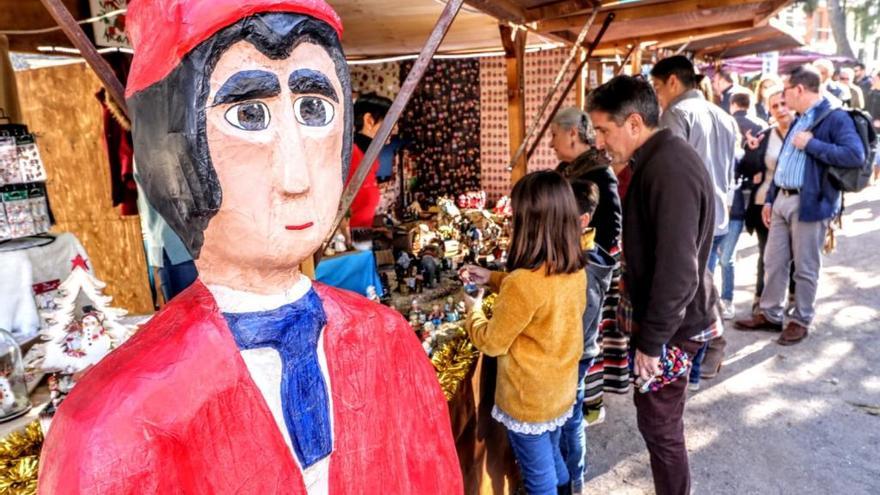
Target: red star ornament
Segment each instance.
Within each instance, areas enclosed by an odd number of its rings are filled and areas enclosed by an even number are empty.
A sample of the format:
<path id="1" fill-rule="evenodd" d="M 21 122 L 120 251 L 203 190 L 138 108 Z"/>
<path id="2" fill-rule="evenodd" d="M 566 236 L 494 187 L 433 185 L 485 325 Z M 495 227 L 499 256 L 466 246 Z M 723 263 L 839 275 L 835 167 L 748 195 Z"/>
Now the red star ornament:
<path id="1" fill-rule="evenodd" d="M 81 254 L 77 254 L 77 256 L 71 260 L 72 266 L 71 270 L 79 267 L 87 271 L 89 270 L 88 264 L 87 260 L 83 258 Z"/>

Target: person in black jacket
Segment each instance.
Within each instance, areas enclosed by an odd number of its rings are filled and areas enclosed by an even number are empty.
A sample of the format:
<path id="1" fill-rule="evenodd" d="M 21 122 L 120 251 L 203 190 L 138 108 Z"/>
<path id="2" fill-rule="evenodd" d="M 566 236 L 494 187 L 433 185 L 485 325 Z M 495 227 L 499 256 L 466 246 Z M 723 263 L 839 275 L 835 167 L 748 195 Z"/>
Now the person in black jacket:
<path id="1" fill-rule="evenodd" d="M 715 310 L 716 296 L 711 277 L 706 268 L 712 244 L 715 226 L 714 185 L 700 157 L 688 143 L 667 129 L 659 130 L 660 110 L 654 90 L 645 79 L 619 75 L 594 90 L 588 98 L 587 108 L 596 132 L 596 146 L 608 152 L 615 163 L 630 162 L 633 174 L 623 211 L 623 256 L 625 264 L 622 286 L 620 320 L 631 329 L 634 352 L 634 372 L 643 386 L 658 376 L 661 357 L 677 351 L 692 356 L 721 330 Z M 690 493 L 690 477 L 682 416 L 687 388 L 687 378 L 679 378 L 654 391 L 634 394 L 638 426 L 649 451 L 655 488 L 658 495 L 686 495 Z"/>
<path id="2" fill-rule="evenodd" d="M 599 204 L 589 226 L 596 230 L 595 242 L 607 252 L 612 253 L 617 250 L 621 228 L 621 204 L 619 199 L 617 178 L 610 166 L 611 162 L 606 153 L 595 148 L 593 144 L 593 131 L 587 114 L 576 107 L 569 107 L 556 114 L 550 126 L 551 136 L 551 144 L 560 162 L 556 170 L 569 180 L 587 180 L 597 185 L 600 192 Z"/>
<path id="3" fill-rule="evenodd" d="M 794 113 L 787 107 L 783 94 L 783 87 L 781 84 L 766 90 L 768 110 L 775 124 L 758 132 L 744 132 L 747 144 L 745 148 L 746 152 L 738 167 L 738 172 L 747 177 L 751 177 L 750 183 L 751 191 L 747 204 L 745 218 L 745 227 L 748 233 L 755 233 L 758 238 L 759 255 L 757 265 L 757 275 L 754 301 L 752 307 L 753 314 L 759 311 L 759 303 L 764 287 L 764 249 L 766 245 L 769 231 L 763 221 L 761 213 L 766 202 L 770 184 L 773 179 L 778 158 L 780 154 L 783 142 L 794 119 Z M 794 294 L 795 289 L 793 275 L 790 280 L 789 293 Z"/>
<path id="4" fill-rule="evenodd" d="M 735 308 L 733 303 L 736 245 L 743 229 L 746 213 L 746 206 L 749 201 L 753 187 L 752 179 L 755 174 L 744 173 L 742 169 L 742 160 L 738 160 L 735 169 L 735 186 L 732 204 L 730 210 L 730 220 L 727 233 L 721 245 L 720 263 L 722 271 L 722 315 L 724 319 L 732 319 L 735 315 Z M 768 124 L 748 114 L 752 103 L 752 94 L 746 88 L 741 88 L 731 95 L 730 105 L 731 113 L 737 123 L 741 136 L 758 135 Z"/>

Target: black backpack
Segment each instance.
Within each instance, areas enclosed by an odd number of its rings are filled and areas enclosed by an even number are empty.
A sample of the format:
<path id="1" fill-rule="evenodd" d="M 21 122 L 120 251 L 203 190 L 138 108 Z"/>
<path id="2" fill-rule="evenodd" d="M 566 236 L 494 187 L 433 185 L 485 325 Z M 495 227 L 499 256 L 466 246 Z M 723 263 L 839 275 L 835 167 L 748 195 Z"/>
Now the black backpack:
<path id="1" fill-rule="evenodd" d="M 827 167 L 829 180 L 834 187 L 843 192 L 859 192 L 867 186 L 873 172 L 874 162 L 877 145 L 877 136 L 871 117 L 867 112 L 857 109 L 833 108 L 820 115 L 810 127 L 810 132 L 814 129 L 829 115 L 833 112 L 839 110 L 846 112 L 852 120 L 863 145 L 865 153 L 865 160 L 860 166 L 851 168 L 832 166 Z"/>

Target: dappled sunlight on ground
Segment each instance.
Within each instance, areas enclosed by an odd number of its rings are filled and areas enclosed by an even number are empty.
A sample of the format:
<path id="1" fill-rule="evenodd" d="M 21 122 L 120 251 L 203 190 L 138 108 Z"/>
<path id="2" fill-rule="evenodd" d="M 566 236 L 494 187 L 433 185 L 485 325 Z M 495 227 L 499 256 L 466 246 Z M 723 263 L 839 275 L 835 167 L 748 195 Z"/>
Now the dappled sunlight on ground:
<path id="1" fill-rule="evenodd" d="M 870 414 L 880 406 L 880 185 L 862 193 L 848 195 L 843 230 L 837 233 L 838 251 L 823 257 L 824 266 L 817 296 L 817 316 L 808 339 L 797 346 L 782 347 L 775 343 L 778 332 L 739 332 L 726 324 L 727 354 L 718 378 L 702 381 L 700 390 L 689 396 L 685 418 L 694 494 L 880 494 L 880 417 Z M 635 424 L 635 413 L 631 396 L 606 395 L 607 422 L 588 429 L 589 477 L 587 493 L 606 494 L 647 494 L 654 493 L 647 453 Z M 757 257 L 756 237 L 744 233 L 738 245 L 734 299 L 739 319 L 748 316 L 753 298 Z"/>

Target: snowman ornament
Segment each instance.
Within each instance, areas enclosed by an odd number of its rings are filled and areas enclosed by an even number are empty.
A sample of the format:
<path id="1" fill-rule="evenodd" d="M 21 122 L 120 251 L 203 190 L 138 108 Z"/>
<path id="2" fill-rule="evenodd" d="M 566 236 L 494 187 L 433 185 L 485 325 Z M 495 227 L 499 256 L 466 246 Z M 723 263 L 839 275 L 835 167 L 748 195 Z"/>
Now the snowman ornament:
<path id="1" fill-rule="evenodd" d="M 15 397 L 10 383 L 7 377 L 0 377 L 0 414 L 6 414 L 12 410 L 15 404 Z"/>
<path id="2" fill-rule="evenodd" d="M 108 354 L 112 346 L 112 342 L 110 337 L 107 333 L 97 313 L 88 313 L 83 317 L 81 325 L 81 335 L 80 348 L 83 354 L 82 358 L 84 366 L 89 366 L 95 364 Z"/>

